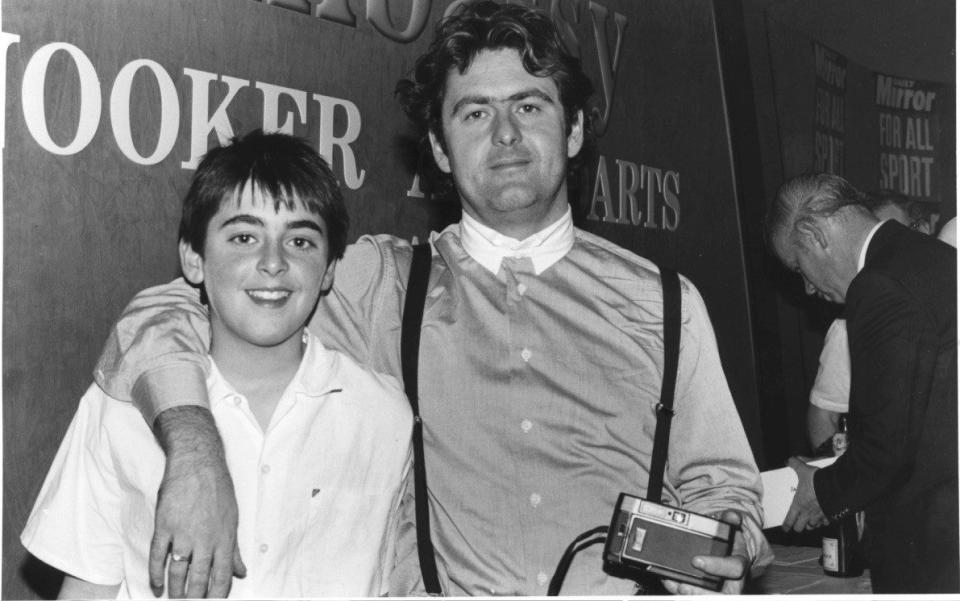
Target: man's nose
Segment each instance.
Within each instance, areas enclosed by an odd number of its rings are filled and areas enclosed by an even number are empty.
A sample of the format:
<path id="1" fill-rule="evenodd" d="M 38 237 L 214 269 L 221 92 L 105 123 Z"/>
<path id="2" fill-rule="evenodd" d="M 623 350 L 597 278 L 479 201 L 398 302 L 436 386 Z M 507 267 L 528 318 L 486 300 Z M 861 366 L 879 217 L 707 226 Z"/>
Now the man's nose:
<path id="1" fill-rule="evenodd" d="M 812 285 L 809 281 L 804 278 L 804 287 L 806 294 L 811 295 L 815 295 L 817 292 L 817 288 Z"/>
<path id="2" fill-rule="evenodd" d="M 269 275 L 277 275 L 284 272 L 288 266 L 285 252 L 280 242 L 267 242 L 263 247 L 258 264 L 258 269 Z"/>
<path id="3" fill-rule="evenodd" d="M 494 139 L 495 143 L 507 146 L 510 146 L 518 142 L 521 138 L 520 130 L 513 114 L 509 112 L 497 114 L 495 121 Z"/>

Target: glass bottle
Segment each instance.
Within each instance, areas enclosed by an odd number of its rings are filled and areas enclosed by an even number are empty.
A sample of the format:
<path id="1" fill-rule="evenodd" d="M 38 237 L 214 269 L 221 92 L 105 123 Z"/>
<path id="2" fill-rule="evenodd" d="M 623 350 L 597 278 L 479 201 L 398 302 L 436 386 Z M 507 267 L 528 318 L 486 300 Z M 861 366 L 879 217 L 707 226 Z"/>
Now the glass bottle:
<path id="1" fill-rule="evenodd" d="M 855 577 L 863 573 L 864 567 L 860 553 L 859 536 L 856 513 L 852 513 L 836 521 L 831 521 L 825 529 L 822 539 L 822 564 L 824 572 L 828 575 L 840 577 Z M 838 456 L 845 452 L 849 443 L 847 430 L 846 415 L 840 415 L 839 431 L 833 435 L 832 443 L 834 455 Z"/>

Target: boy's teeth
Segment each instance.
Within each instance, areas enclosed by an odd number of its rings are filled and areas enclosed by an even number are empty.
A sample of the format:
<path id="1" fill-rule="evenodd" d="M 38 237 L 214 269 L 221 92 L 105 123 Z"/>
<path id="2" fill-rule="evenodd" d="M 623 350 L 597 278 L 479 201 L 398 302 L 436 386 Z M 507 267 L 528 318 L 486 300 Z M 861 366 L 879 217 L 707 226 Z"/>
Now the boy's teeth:
<path id="1" fill-rule="evenodd" d="M 278 290 L 253 290 L 249 293 L 254 297 L 265 300 L 278 300 L 287 296 L 290 292 Z"/>

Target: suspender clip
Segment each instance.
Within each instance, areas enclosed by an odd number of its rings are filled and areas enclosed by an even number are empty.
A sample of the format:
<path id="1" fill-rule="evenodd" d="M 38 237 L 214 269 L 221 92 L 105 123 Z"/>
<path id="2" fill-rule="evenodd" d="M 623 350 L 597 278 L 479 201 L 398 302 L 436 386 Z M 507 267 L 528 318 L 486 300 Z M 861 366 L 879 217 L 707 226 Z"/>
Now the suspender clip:
<path id="1" fill-rule="evenodd" d="M 670 417 L 674 417 L 675 411 L 671 408 L 666 407 L 663 403 L 658 403 L 655 407 L 656 412 L 662 415 L 666 415 Z"/>

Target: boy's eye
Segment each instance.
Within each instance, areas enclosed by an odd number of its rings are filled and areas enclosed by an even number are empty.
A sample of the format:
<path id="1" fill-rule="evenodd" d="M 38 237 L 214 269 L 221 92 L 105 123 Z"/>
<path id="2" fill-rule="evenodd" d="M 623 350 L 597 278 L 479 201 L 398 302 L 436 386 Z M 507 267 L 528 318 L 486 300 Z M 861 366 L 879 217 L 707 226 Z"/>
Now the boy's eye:
<path id="1" fill-rule="evenodd" d="M 296 248 L 301 249 L 308 249 L 315 248 L 317 245 L 310 239 L 302 237 L 294 237 L 289 243 Z"/>
<path id="2" fill-rule="evenodd" d="M 236 234 L 230 238 L 230 241 L 243 245 L 250 244 L 255 241 L 254 237 L 252 235 L 244 233 Z"/>

